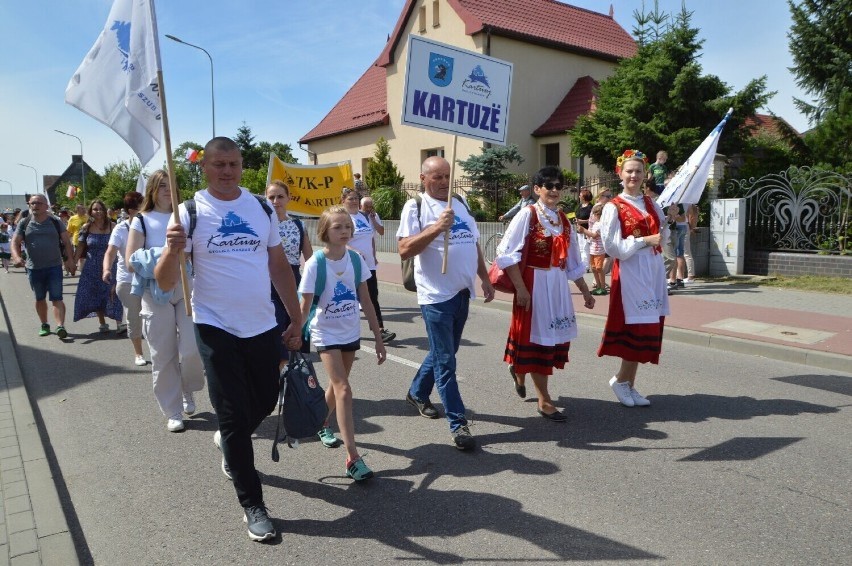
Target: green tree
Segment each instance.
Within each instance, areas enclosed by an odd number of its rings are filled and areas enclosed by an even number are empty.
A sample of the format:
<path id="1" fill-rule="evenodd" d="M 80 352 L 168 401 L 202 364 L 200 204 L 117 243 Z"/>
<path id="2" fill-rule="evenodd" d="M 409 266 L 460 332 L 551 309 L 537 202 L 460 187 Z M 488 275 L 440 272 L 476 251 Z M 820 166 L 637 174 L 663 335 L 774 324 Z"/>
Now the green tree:
<path id="1" fill-rule="evenodd" d="M 377 189 L 381 187 L 396 187 L 402 184 L 404 180 L 404 176 L 400 174 L 396 166 L 390 158 L 390 145 L 384 137 L 380 137 L 376 143 L 376 149 L 373 157 L 368 161 L 367 170 L 365 176 L 365 182 L 370 189 Z"/>
<path id="2" fill-rule="evenodd" d="M 270 155 L 271 153 L 275 153 L 279 159 L 286 163 L 298 163 L 298 159 L 292 154 L 292 147 L 288 144 L 277 142 L 273 143 L 263 141 L 257 144 L 257 146 L 260 150 L 264 165 L 268 166 Z"/>
<path id="3" fill-rule="evenodd" d="M 265 164 L 262 151 L 258 145 L 254 143 L 255 137 L 252 133 L 251 128 L 243 121 L 243 125 L 239 128 L 235 137 L 234 141 L 240 148 L 243 160 L 243 169 L 259 169 Z"/>
<path id="4" fill-rule="evenodd" d="M 466 160 L 456 160 L 467 177 L 477 184 L 490 184 L 504 182 L 512 178 L 513 174 L 506 171 L 512 163 L 519 165 L 524 162 L 524 157 L 520 154 L 518 146 L 514 144 L 503 146 L 482 147 L 480 155 L 471 155 Z"/>
<path id="5" fill-rule="evenodd" d="M 726 154 L 740 153 L 745 147 L 750 132 L 740 129 L 741 122 L 766 103 L 773 93 L 765 93 L 766 76 L 753 80 L 742 90 L 732 95 L 729 87 L 716 76 L 704 75 L 698 60 L 702 43 L 698 38 L 698 30 L 690 27 L 691 13 L 684 8 L 673 18 L 659 12 L 655 6 L 654 14 L 634 13 L 639 28 L 633 31 L 640 39 L 637 55 L 620 62 L 611 76 L 600 83 L 595 112 L 579 118 L 574 128 L 568 134 L 572 136 L 574 156 L 588 155 L 592 161 L 606 170 L 613 170 L 617 156 L 629 148 L 640 149 L 651 156 L 661 149 L 666 149 L 671 163 L 683 162 L 731 106 L 735 111 L 720 141 L 720 152 Z M 645 29 L 648 24 L 655 26 L 651 30 Z"/>
<path id="6" fill-rule="evenodd" d="M 103 187 L 97 195 L 108 207 L 119 208 L 123 206 L 124 195 L 128 192 L 136 190 L 138 178 L 142 168 L 140 163 L 134 159 L 128 162 L 124 161 L 107 165 L 102 176 L 103 182 Z M 96 197 L 88 194 L 88 199 L 91 200 Z"/>
<path id="7" fill-rule="evenodd" d="M 173 152 L 173 162 L 175 166 L 175 174 L 182 200 L 190 196 L 203 187 L 203 175 L 201 169 L 199 159 L 194 162 L 187 159 L 187 152 L 191 150 L 200 151 L 203 149 L 203 145 L 190 141 L 186 141 L 178 146 Z"/>
<path id="8" fill-rule="evenodd" d="M 795 64 L 791 69 L 797 78 L 797 84 L 815 98 L 810 102 L 794 99 L 796 106 L 807 116 L 815 128 L 804 137 L 812 162 L 821 163 L 845 173 L 852 170 L 852 142 L 849 133 L 852 129 L 852 42 L 852 0 L 804 0 L 798 4 L 788 0 L 793 22 L 789 35 L 790 49 Z"/>

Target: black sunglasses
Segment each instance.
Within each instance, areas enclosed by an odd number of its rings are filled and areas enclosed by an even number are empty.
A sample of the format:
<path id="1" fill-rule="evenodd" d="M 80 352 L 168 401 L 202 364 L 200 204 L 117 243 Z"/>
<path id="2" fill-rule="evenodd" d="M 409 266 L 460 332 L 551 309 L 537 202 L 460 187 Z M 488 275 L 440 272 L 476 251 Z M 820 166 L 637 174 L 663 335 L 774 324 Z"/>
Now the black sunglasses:
<path id="1" fill-rule="evenodd" d="M 556 181 L 557 182 L 550 181 L 552 182 L 546 182 L 541 185 L 540 186 L 548 190 L 556 189 L 557 190 L 562 190 L 563 188 L 563 183 Z"/>

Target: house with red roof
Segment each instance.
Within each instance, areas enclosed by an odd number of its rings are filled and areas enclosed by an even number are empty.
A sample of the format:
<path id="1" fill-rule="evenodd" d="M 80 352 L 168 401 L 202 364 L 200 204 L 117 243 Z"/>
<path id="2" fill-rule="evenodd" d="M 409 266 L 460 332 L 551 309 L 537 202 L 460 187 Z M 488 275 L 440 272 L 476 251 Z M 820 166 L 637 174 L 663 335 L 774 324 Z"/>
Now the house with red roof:
<path id="1" fill-rule="evenodd" d="M 507 143 L 516 144 L 525 159 L 522 170 L 530 173 L 545 165 L 556 165 L 588 176 L 597 174 L 597 167 L 587 159 L 571 158 L 571 140 L 566 134 L 580 116 L 591 112 L 595 105 L 595 92 L 599 82 L 610 75 L 620 60 L 635 55 L 637 47 L 630 35 L 609 15 L 576 7 L 554 0 L 406 0 L 393 32 L 381 54 L 320 122 L 299 140 L 315 164 L 351 160 L 355 172 L 366 172 L 366 163 L 374 155 L 376 141 L 382 136 L 389 141 L 393 160 L 408 180 L 416 179 L 422 160 L 433 155 L 449 155 L 453 137 L 449 134 L 401 125 L 401 120 L 408 38 L 412 34 L 507 61 L 513 64 L 511 107 Z M 459 137 L 456 158 L 461 159 L 480 152 L 485 142 Z"/>

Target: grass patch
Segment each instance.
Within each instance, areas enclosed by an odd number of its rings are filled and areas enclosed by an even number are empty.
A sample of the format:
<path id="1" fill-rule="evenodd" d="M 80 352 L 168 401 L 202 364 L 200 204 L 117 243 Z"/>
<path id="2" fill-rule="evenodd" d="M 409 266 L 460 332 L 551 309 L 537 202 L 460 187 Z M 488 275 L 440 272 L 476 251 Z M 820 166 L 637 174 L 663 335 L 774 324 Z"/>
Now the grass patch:
<path id="1" fill-rule="evenodd" d="M 749 281 L 751 283 L 766 286 L 793 289 L 805 291 L 811 291 L 849 295 L 852 294 L 852 278 L 817 276 L 806 275 L 797 277 L 785 276 L 776 276 L 765 278 L 756 278 Z"/>

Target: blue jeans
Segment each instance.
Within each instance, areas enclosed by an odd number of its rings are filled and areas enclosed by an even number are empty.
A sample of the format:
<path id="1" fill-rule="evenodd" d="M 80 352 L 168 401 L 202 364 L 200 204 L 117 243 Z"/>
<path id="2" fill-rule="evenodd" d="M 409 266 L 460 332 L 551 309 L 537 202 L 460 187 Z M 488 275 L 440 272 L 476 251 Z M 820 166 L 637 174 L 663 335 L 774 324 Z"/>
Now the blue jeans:
<path id="1" fill-rule="evenodd" d="M 675 257 L 684 257 L 685 247 L 685 240 L 688 226 L 686 225 L 678 224 L 676 227 L 676 234 Z"/>
<path id="2" fill-rule="evenodd" d="M 464 405 L 458 387 L 456 376 L 456 354 L 459 348 L 462 334 L 468 315 L 470 298 L 468 290 L 463 290 L 451 299 L 441 303 L 420 305 L 422 315 L 425 323 L 430 349 L 412 383 L 409 391 L 412 397 L 421 402 L 426 402 L 436 384 L 451 432 L 467 424 Z"/>
<path id="3" fill-rule="evenodd" d="M 35 269 L 28 269 L 27 274 L 31 288 L 34 292 L 36 301 L 43 301 L 47 296 L 51 302 L 63 301 L 63 267 L 60 265 L 51 267 Z"/>

